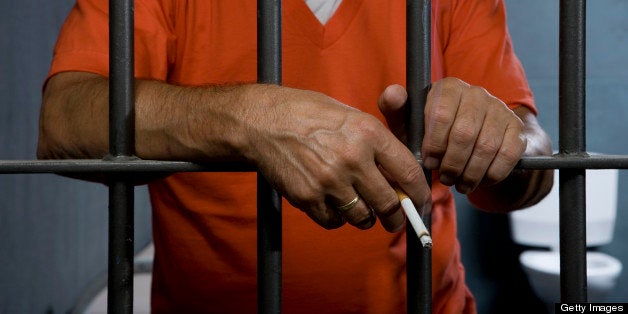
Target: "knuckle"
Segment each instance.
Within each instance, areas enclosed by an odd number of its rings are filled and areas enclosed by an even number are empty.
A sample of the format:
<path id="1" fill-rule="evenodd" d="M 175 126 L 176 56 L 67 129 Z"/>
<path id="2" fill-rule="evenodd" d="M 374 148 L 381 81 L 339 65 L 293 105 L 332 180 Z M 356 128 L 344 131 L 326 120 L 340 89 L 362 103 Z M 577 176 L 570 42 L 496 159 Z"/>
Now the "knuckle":
<path id="1" fill-rule="evenodd" d="M 363 150 L 376 145 L 388 145 L 387 141 L 385 140 L 390 132 L 377 118 L 368 114 L 362 113 L 350 123 L 350 132 L 347 133 L 347 142 L 343 149 L 345 160 L 350 163 L 354 163 L 360 161 L 363 156 Z"/>
<path id="2" fill-rule="evenodd" d="M 432 142 L 428 142 L 430 143 L 424 143 L 423 149 L 426 155 L 433 157 L 439 158 L 443 156 L 446 150 L 446 145 L 445 145 L 438 143 Z"/>
<path id="3" fill-rule="evenodd" d="M 482 87 L 473 85 L 474 86 L 469 86 L 468 91 L 468 92 L 472 97 L 476 97 L 481 99 L 484 98 L 490 98 L 490 95 L 486 89 Z"/>
<path id="4" fill-rule="evenodd" d="M 399 179 L 398 183 L 402 185 L 417 185 L 422 177 L 422 174 L 423 170 L 420 164 L 416 163 L 416 164 L 411 165 L 407 170 L 405 174 L 400 178 Z"/>
<path id="5" fill-rule="evenodd" d="M 454 117 L 445 107 L 441 106 L 435 106 L 431 113 L 430 120 L 433 121 L 434 127 L 442 126 L 444 125 L 448 125 L 452 122 Z"/>
<path id="6" fill-rule="evenodd" d="M 319 168 L 316 172 L 316 179 L 319 185 L 324 188 L 328 188 L 334 186 L 338 178 L 338 171 L 336 170 L 339 166 L 330 165 L 326 165 Z"/>
<path id="7" fill-rule="evenodd" d="M 499 162 L 496 166 L 491 166 L 488 171 L 486 176 L 490 182 L 499 182 L 505 179 L 511 172 L 514 168 L 519 159 L 521 154 L 515 150 L 509 149 L 501 149 L 498 154 Z"/>
<path id="8" fill-rule="evenodd" d="M 490 156 L 494 156 L 500 148 L 500 142 L 494 137 L 482 137 L 477 140 L 476 145 L 474 152 L 479 158 L 484 158 Z"/>
<path id="9" fill-rule="evenodd" d="M 465 120 L 459 122 L 455 124 L 451 131 L 451 140 L 456 144 L 464 145 L 473 142 L 475 139 L 475 130 L 473 122 Z"/>
<path id="10" fill-rule="evenodd" d="M 375 150 L 380 151 L 384 151 L 392 145 L 398 142 L 397 138 L 393 134 L 384 124 L 375 117 L 369 114 L 362 113 L 360 119 L 357 119 L 352 123 L 350 131 L 347 135 L 347 141 L 342 148 L 344 152 L 345 160 L 352 164 L 363 162 L 366 155 L 364 154 Z"/>
<path id="11" fill-rule="evenodd" d="M 498 153 L 498 157 L 507 165 L 513 165 L 517 163 L 521 157 L 522 153 L 523 150 L 521 148 L 524 143 L 521 143 L 521 145 L 512 145 L 504 146 L 500 149 Z"/>
<path id="12" fill-rule="evenodd" d="M 330 168 L 334 170 L 328 174 L 331 183 L 337 180 L 337 174 L 342 173 L 351 173 L 359 169 L 362 165 L 362 157 L 359 151 L 352 147 L 347 147 L 344 152 L 342 156 L 333 167 Z"/>
<path id="13" fill-rule="evenodd" d="M 463 168 L 463 163 L 457 162 L 453 162 L 449 160 L 444 160 L 441 164 L 441 168 L 439 170 L 442 175 L 445 175 L 451 177 L 459 177 L 462 172 Z"/>
<path id="14" fill-rule="evenodd" d="M 382 217 L 388 217 L 392 215 L 399 209 L 400 205 L 399 201 L 395 196 L 387 198 L 381 205 L 380 204 L 376 210 L 377 214 Z"/>
<path id="15" fill-rule="evenodd" d="M 365 113 L 361 113 L 355 121 L 355 132 L 360 138 L 365 139 L 370 139 L 378 135 L 381 129 L 381 123 L 374 117 Z"/>

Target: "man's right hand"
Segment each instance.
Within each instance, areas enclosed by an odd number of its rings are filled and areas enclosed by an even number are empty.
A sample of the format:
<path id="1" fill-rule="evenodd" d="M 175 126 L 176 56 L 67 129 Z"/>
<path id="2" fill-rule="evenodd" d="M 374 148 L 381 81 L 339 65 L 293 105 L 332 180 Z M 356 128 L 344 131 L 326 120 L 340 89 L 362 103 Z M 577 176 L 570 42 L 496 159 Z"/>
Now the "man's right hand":
<path id="1" fill-rule="evenodd" d="M 309 216 L 323 227 L 332 228 L 340 226 L 345 221 L 360 228 L 369 228 L 374 224 L 376 215 L 387 231 L 397 231 L 403 226 L 404 218 L 398 199 L 392 185 L 398 185 L 410 194 L 416 204 L 424 204 L 430 200 L 431 195 L 420 165 L 410 151 L 375 117 L 343 104 L 325 95 L 309 91 L 290 89 L 267 85 L 269 102 L 261 103 L 251 99 L 248 113 L 245 117 L 248 123 L 246 131 L 251 144 L 247 151 L 247 157 L 255 162 L 261 171 L 292 204 L 306 212 Z M 359 195 L 358 202 L 343 211 L 337 208 L 352 202 Z"/>

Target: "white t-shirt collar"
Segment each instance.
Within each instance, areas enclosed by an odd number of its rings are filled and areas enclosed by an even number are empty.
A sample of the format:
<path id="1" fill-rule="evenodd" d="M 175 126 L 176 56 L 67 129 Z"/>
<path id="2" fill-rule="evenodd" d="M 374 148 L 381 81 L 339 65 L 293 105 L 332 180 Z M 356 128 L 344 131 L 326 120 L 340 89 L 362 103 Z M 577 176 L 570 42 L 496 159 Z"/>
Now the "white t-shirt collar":
<path id="1" fill-rule="evenodd" d="M 305 1 L 315 15 L 324 26 L 334 13 L 342 1 L 343 0 L 305 0 Z"/>

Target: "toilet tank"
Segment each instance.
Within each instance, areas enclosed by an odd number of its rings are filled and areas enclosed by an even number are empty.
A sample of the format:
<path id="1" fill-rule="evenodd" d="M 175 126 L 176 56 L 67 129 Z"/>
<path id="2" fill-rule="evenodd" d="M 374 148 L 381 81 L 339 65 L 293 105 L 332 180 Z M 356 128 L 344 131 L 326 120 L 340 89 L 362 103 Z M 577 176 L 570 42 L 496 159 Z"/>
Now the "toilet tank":
<path id="1" fill-rule="evenodd" d="M 597 246 L 610 243 L 613 237 L 617 205 L 618 169 L 613 169 L 603 170 L 586 170 L 586 190 L 587 246 Z M 549 247 L 558 250 L 559 242 L 559 171 L 555 171 L 554 185 L 549 195 L 536 205 L 510 213 L 511 232 L 514 241 L 519 244 L 540 247 Z"/>

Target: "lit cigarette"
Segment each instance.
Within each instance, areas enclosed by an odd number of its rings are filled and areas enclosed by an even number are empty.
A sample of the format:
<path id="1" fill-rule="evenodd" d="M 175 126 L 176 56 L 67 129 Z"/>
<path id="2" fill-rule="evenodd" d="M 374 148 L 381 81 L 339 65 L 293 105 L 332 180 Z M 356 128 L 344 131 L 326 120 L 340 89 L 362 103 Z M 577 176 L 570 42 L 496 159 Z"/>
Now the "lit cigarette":
<path id="1" fill-rule="evenodd" d="M 408 220 L 412 226 L 418 237 L 421 243 L 424 248 L 432 248 L 432 239 L 427 229 L 417 211 L 409 196 L 399 189 L 395 189 L 404 211 Z"/>

